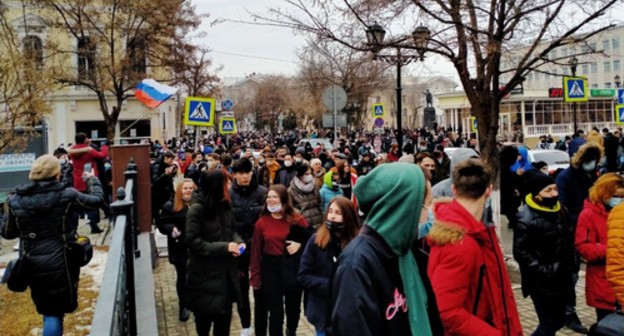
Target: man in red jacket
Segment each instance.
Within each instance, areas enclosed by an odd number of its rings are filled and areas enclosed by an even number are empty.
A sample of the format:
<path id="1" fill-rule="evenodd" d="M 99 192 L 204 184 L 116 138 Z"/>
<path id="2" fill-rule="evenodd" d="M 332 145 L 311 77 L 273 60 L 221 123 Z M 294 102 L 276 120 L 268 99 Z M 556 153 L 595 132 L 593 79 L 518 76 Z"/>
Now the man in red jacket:
<path id="1" fill-rule="evenodd" d="M 513 293 L 496 235 L 494 226 L 489 227 L 481 221 L 486 203 L 492 191 L 490 170 L 480 159 L 468 159 L 457 164 L 454 169 L 452 190 L 455 197 L 452 201 L 445 203 L 436 203 L 434 209 L 434 224 L 427 237 L 431 247 L 428 268 L 428 272 L 446 335 L 515 336 L 523 335 Z"/>
<path id="2" fill-rule="evenodd" d="M 94 175 L 99 178 L 96 160 L 101 160 L 106 158 L 108 154 L 108 145 L 103 145 L 99 151 L 91 147 L 91 142 L 85 133 L 77 133 L 75 137 L 76 144 L 67 151 L 73 164 L 73 187 L 84 194 L 87 190 L 87 186 L 85 181 L 82 177 L 84 171 L 85 165 L 90 165 Z M 103 231 L 98 227 L 99 220 L 99 209 L 87 211 L 89 219 L 92 233 L 99 233 Z M 77 219 L 80 214 L 74 213 L 75 219 L 74 225 L 77 225 Z"/>

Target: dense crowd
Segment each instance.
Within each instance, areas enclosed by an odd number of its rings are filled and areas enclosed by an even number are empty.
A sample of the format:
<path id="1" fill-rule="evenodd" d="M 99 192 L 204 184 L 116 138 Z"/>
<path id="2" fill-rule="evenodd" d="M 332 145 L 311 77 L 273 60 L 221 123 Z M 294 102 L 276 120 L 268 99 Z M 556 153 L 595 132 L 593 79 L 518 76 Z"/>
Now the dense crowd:
<path id="1" fill-rule="evenodd" d="M 252 335 L 250 294 L 254 296 L 254 335 L 281 335 L 296 335 L 302 306 L 318 335 L 523 335 L 492 214 L 493 170 L 480 159 L 475 140 L 443 128 L 405 132 L 404 147 L 399 149 L 392 133 L 353 132 L 338 140 L 326 138 L 325 132 L 245 133 L 230 137 L 207 135 L 200 137 L 185 136 L 151 144 L 152 217 L 158 230 L 167 237 L 169 262 L 175 266 L 180 321 L 187 322 L 193 313 L 198 335 L 229 335 L 232 307 L 235 302 L 244 335 Z M 587 263 L 587 304 L 595 308 L 598 322 L 624 302 L 624 256 L 623 213 L 624 179 L 617 174 L 619 149 L 613 166 L 612 138 L 622 133 L 620 129 L 599 138 L 578 133 L 555 146 L 572 153 L 571 167 L 552 175 L 543 162 L 530 162 L 520 136 L 517 143 L 500 143 L 501 212 L 507 216 L 514 233 L 513 252 L 521 270 L 523 294 L 532 298 L 540 323 L 532 335 L 553 335 L 565 325 L 578 332 L 587 332 L 577 317 L 575 288 L 581 260 Z M 75 239 L 79 216 L 86 211 L 94 234 L 99 231 L 99 207 L 108 212 L 110 173 L 106 145 L 94 146 L 84 134 L 77 134 L 75 144 L 38 158 L 30 174 L 34 184 L 17 189 L 7 202 L 1 233 L 4 238 L 22 237 L 22 255 L 30 261 L 33 275 L 29 283 L 38 312 L 44 316 L 44 334 L 61 335 L 63 316 L 75 309 L 78 264 L 64 258 L 64 241 Z M 36 280 L 54 270 L 57 281 L 45 283 Z M 547 136 L 537 146 L 552 148 Z"/>

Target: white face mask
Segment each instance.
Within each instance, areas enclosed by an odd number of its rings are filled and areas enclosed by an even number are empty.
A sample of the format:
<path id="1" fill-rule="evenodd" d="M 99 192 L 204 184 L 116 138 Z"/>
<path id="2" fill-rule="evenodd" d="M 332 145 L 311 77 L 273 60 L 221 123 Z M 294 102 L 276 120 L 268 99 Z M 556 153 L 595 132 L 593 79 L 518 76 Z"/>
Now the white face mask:
<path id="1" fill-rule="evenodd" d="M 267 205 L 267 208 L 269 212 L 274 213 L 280 212 L 282 207 L 281 208 L 281 204 L 276 204 L 278 205 L 270 206 L 272 205 Z"/>
<path id="2" fill-rule="evenodd" d="M 290 167 L 292 165 L 292 161 L 284 161 L 284 166 L 286 167 Z"/>
<path id="3" fill-rule="evenodd" d="M 305 183 L 309 183 L 313 182 L 314 179 L 312 175 L 307 175 L 303 177 L 303 182 Z"/>

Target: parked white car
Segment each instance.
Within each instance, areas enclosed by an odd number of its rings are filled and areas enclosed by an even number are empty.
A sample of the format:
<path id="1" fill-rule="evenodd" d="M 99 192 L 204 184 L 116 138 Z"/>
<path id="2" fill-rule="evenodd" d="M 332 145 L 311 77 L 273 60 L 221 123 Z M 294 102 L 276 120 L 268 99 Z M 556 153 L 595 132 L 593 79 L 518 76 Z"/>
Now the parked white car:
<path id="1" fill-rule="evenodd" d="M 567 152 L 559 150 L 552 149 L 548 149 L 542 150 L 534 149 L 536 150 L 528 150 L 528 156 L 530 163 L 544 161 L 548 166 L 549 171 L 551 176 L 555 174 L 559 170 L 563 170 L 569 167 L 570 163 L 570 158 Z"/>

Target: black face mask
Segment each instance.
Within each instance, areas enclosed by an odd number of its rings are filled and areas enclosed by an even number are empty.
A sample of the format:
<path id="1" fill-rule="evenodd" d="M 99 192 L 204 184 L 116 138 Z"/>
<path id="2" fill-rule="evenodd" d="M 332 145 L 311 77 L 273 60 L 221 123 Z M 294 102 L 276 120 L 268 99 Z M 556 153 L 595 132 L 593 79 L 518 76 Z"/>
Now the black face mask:
<path id="1" fill-rule="evenodd" d="M 541 197 L 541 199 L 540 204 L 544 206 L 549 208 L 553 208 L 557 203 L 558 202 L 558 198 L 556 197 Z"/>
<path id="2" fill-rule="evenodd" d="M 324 222 L 326 223 L 325 224 L 329 230 L 329 231 L 333 233 L 342 231 L 344 227 L 344 225 L 343 223 L 339 223 L 328 220 Z"/>

